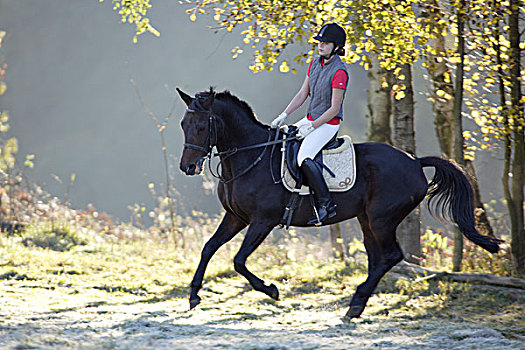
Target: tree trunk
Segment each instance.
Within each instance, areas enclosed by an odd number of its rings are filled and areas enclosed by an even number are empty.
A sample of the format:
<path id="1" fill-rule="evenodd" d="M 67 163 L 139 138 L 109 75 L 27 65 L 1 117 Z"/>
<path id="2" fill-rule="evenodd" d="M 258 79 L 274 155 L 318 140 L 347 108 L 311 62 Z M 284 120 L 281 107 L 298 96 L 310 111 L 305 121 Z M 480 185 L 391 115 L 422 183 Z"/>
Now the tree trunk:
<path id="1" fill-rule="evenodd" d="M 521 79 L 520 68 L 521 51 L 519 47 L 520 39 L 519 17 L 520 7 L 520 0 L 510 0 L 509 13 L 509 20 L 508 24 L 509 28 L 510 54 L 510 95 L 511 105 L 510 116 L 513 120 L 512 124 L 514 141 L 510 185 L 511 198 L 507 198 L 508 205 L 511 221 L 511 250 L 514 272 L 519 276 L 525 276 L 525 243 L 524 210 L 525 145 L 524 134 L 524 114 L 523 105 L 521 101 Z"/>
<path id="2" fill-rule="evenodd" d="M 459 57 L 459 61 L 456 66 L 455 84 L 454 107 L 452 130 L 452 151 L 454 159 L 460 166 L 464 167 L 464 146 L 462 120 L 463 91 L 464 65 L 465 47 L 464 32 L 465 18 L 464 14 L 466 10 L 465 0 L 460 0 L 460 5 L 457 9 L 458 45 L 457 50 Z M 463 256 L 463 235 L 455 225 L 454 230 L 453 271 L 457 272 L 461 270 L 461 264 Z"/>
<path id="3" fill-rule="evenodd" d="M 335 223 L 337 224 L 330 225 L 330 236 L 331 240 L 333 257 L 337 260 L 344 260 L 345 258 L 345 251 L 341 232 L 341 228 L 340 223 Z"/>
<path id="4" fill-rule="evenodd" d="M 367 130 L 367 140 L 373 142 L 381 142 L 391 144 L 391 129 L 390 125 L 391 109 L 391 77 L 391 73 L 381 67 L 376 54 L 371 53 L 371 68 L 368 74 L 369 79 L 368 100 L 369 118 Z"/>
<path id="5" fill-rule="evenodd" d="M 429 40 L 429 45 L 434 51 L 426 53 L 426 60 L 425 65 L 429 74 L 432 83 L 431 88 L 432 105 L 435 118 L 434 120 L 435 128 L 441 151 L 447 157 L 452 157 L 452 131 L 454 102 L 452 98 L 454 95 L 454 88 L 451 78 L 452 76 L 451 71 L 447 65 L 448 60 L 445 47 L 445 37 L 438 31 L 433 39 Z M 427 21 L 429 26 L 441 28 L 439 21 L 443 16 L 438 5 L 437 0 L 428 0 L 422 3 L 422 10 L 421 17 Z"/>
<path id="6" fill-rule="evenodd" d="M 414 155 L 416 154 L 415 132 L 414 125 L 414 99 L 412 81 L 412 67 L 408 64 L 400 66 L 401 70 L 396 78 L 396 85 L 405 85 L 405 97 L 399 100 L 394 97 L 392 102 L 393 106 L 393 145 L 405 151 Z M 420 211 L 418 207 L 405 218 L 397 228 L 397 237 L 405 256 L 405 260 L 410 262 L 419 264 L 421 254 L 420 239 Z M 404 77 L 404 79 L 399 79 L 398 77 Z"/>
<path id="7" fill-rule="evenodd" d="M 491 225 L 486 212 L 485 207 L 482 201 L 474 165 L 473 161 L 467 160 L 465 162 L 466 170 L 470 177 L 469 179 L 473 189 L 474 195 L 474 202 L 476 225 L 478 231 L 482 234 L 494 237 L 494 232 Z"/>
<path id="8" fill-rule="evenodd" d="M 463 161 L 463 142 L 461 121 L 462 89 L 458 92 L 458 88 L 463 86 L 463 57 L 457 66 L 455 86 L 451 82 L 451 71 L 447 65 L 448 59 L 445 46 L 445 38 L 440 30 L 434 38 L 428 42 L 434 51 L 426 54 L 426 67 L 432 81 L 432 87 L 433 109 L 435 116 L 434 122 L 441 151 L 446 157 L 455 159 L 460 165 Z M 440 29 L 442 24 L 438 23 L 443 17 L 437 0 L 428 0 L 422 3 L 423 9 L 421 17 L 427 21 L 430 26 Z M 463 245 L 463 236 L 455 226 L 454 235 L 453 271 L 459 271 L 461 265 Z M 458 54 L 462 49 L 464 52 L 463 21 L 463 16 L 458 16 Z"/>

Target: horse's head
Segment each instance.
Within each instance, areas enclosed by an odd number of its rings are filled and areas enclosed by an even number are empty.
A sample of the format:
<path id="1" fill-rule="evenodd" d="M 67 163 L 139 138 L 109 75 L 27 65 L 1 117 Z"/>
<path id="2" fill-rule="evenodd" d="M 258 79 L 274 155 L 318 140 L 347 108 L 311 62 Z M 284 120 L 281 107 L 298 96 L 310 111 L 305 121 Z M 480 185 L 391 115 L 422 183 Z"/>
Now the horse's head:
<path id="1" fill-rule="evenodd" d="M 211 152 L 214 145 L 214 138 L 213 128 L 214 118 L 211 110 L 215 97 L 215 93 L 211 88 L 209 92 L 197 94 L 194 99 L 177 88 L 178 93 L 187 106 L 186 111 L 182 119 L 181 124 L 184 134 L 185 140 L 184 147 L 180 163 L 180 168 L 185 174 L 190 175 L 200 174 L 203 169 L 203 165 L 206 158 Z"/>

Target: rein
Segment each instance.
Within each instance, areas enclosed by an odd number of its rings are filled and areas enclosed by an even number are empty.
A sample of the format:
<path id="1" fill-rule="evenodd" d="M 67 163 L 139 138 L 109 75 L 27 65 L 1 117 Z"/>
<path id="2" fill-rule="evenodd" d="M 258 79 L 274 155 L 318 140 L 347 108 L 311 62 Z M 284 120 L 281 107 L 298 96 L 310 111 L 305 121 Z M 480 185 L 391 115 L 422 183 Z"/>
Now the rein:
<path id="1" fill-rule="evenodd" d="M 263 151 L 261 153 L 252 164 L 251 164 L 237 175 L 229 179 L 225 179 L 223 175 L 218 175 L 214 174 L 212 170 L 210 164 L 210 173 L 215 177 L 225 184 L 229 183 L 235 180 L 249 172 L 252 169 L 262 160 L 267 150 L 268 146 L 273 145 L 280 144 L 284 142 L 294 140 L 299 138 L 296 136 L 292 136 L 288 138 L 284 139 L 277 139 L 278 135 L 278 129 L 276 129 L 276 140 L 270 141 L 272 136 L 270 132 L 267 142 L 251 145 L 239 148 L 235 147 L 227 151 L 214 153 L 213 156 L 224 156 L 217 165 L 216 170 L 217 174 L 219 173 L 219 168 L 225 160 L 239 152 L 251 150 L 259 148 L 264 147 Z M 211 153 L 209 156 L 211 162 Z M 272 168 L 272 164 L 270 164 L 270 168 Z M 272 171 L 273 176 L 273 168 Z"/>
<path id="2" fill-rule="evenodd" d="M 268 146 L 279 144 L 284 142 L 298 139 L 298 136 L 290 136 L 285 139 L 278 139 L 279 129 L 276 129 L 275 139 L 271 142 L 271 132 L 267 142 L 241 147 L 234 147 L 226 151 L 213 153 L 213 149 L 216 145 L 217 139 L 217 125 L 216 116 L 211 109 L 207 110 L 200 105 L 198 99 L 194 99 L 197 109 L 187 108 L 187 112 L 195 112 L 208 113 L 209 119 L 209 131 L 207 139 L 207 148 L 202 146 L 189 143 L 183 143 L 184 148 L 194 149 L 204 153 L 204 155 L 201 159 L 203 162 L 207 157 L 210 173 L 221 182 L 225 184 L 232 182 L 247 173 L 257 165 L 263 158 L 267 150 Z M 246 168 L 238 174 L 227 180 L 222 173 L 222 165 L 227 159 L 240 152 L 256 149 L 263 147 L 264 148 L 260 155 Z M 211 157 L 221 157 L 221 159 L 217 165 L 214 173 L 211 166 Z M 273 167 L 271 163 L 269 167 Z M 272 177 L 273 175 L 273 168 L 272 170 Z"/>
<path id="3" fill-rule="evenodd" d="M 239 148 L 235 147 L 227 151 L 214 153 L 213 156 L 230 155 L 230 153 L 236 153 L 241 151 L 245 151 L 258 148 L 265 146 L 274 145 L 279 144 L 285 141 L 290 141 L 298 139 L 298 137 L 297 136 L 293 136 L 285 139 L 277 139 L 273 141 L 270 141 L 263 143 L 256 144 L 244 147 Z M 269 139 L 271 139 L 271 135 L 270 134 Z"/>

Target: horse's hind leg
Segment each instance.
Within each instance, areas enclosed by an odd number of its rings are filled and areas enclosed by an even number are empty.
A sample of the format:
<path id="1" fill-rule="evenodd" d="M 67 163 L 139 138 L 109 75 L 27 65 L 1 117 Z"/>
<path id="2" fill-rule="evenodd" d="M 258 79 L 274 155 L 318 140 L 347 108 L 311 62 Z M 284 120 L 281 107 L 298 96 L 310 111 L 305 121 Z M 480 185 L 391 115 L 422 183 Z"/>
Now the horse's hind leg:
<path id="1" fill-rule="evenodd" d="M 277 287 L 273 284 L 266 286 L 263 280 L 259 278 L 249 271 L 246 266 L 246 260 L 264 240 L 268 235 L 273 227 L 273 225 L 271 225 L 266 222 L 251 223 L 248 229 L 244 240 L 239 251 L 234 258 L 234 264 L 235 270 L 247 279 L 255 290 L 262 292 L 274 299 L 278 300 L 279 295 Z"/>
<path id="2" fill-rule="evenodd" d="M 394 228 L 384 223 L 371 225 L 367 216 L 363 214 L 358 217 L 363 232 L 364 242 L 368 257 L 368 276 L 365 282 L 358 286 L 350 304 L 350 308 L 345 316 L 346 319 L 359 317 L 363 311 L 369 298 L 382 277 L 403 258 L 403 253 L 396 240 L 395 233 L 395 226 Z"/>
<path id="3" fill-rule="evenodd" d="M 192 309 L 199 304 L 201 299 L 198 295 L 198 291 L 202 288 L 202 282 L 206 268 L 211 258 L 220 247 L 229 241 L 246 226 L 243 222 L 238 219 L 233 215 L 227 212 L 224 217 L 221 223 L 214 234 L 205 245 L 201 254 L 201 259 L 192 281 L 191 283 L 190 302 L 190 309 Z"/>

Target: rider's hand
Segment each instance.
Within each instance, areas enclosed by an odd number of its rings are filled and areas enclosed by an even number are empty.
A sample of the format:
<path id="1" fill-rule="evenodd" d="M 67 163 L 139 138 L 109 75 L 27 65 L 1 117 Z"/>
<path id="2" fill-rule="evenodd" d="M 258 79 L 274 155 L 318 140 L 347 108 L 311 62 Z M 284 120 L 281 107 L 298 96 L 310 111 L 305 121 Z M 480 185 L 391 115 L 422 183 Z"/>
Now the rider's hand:
<path id="1" fill-rule="evenodd" d="M 300 125 L 297 133 L 297 137 L 300 139 L 304 138 L 309 134 L 315 129 L 312 121 L 307 121 L 307 122 Z"/>
<path id="2" fill-rule="evenodd" d="M 280 115 L 271 122 L 271 127 L 274 128 L 280 127 L 283 124 L 287 117 L 288 116 L 286 112 L 282 112 Z"/>

